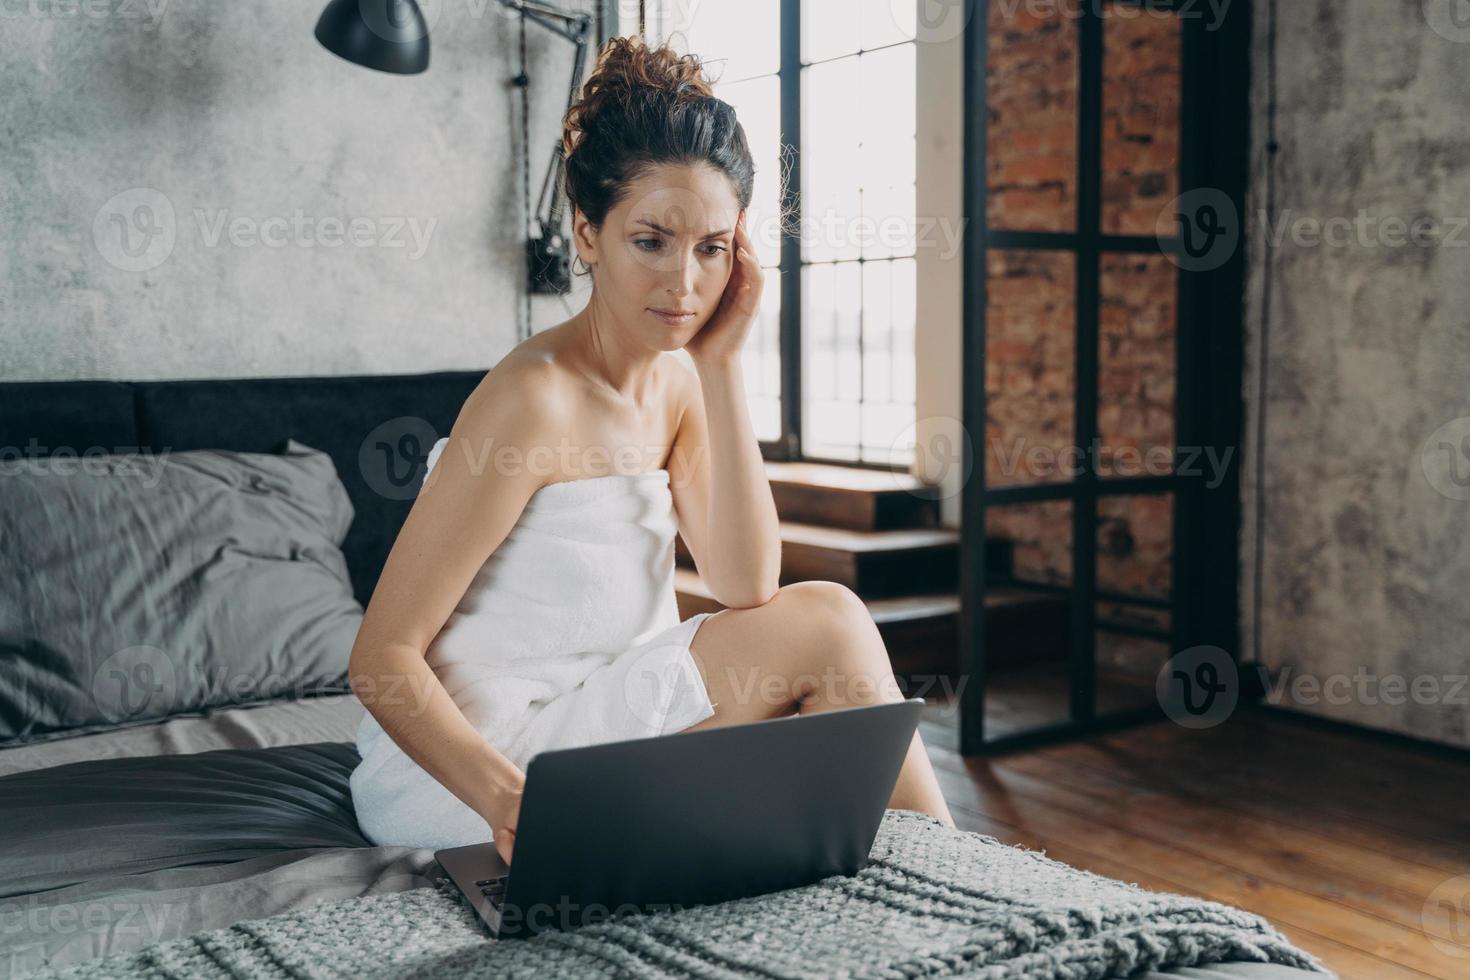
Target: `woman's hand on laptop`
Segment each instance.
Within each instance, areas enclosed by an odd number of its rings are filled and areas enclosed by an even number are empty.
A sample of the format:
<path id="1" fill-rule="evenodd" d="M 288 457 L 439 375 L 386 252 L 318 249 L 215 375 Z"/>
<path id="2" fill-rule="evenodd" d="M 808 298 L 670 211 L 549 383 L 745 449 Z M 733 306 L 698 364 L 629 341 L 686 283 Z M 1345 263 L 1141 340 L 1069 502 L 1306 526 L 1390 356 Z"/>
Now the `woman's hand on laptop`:
<path id="1" fill-rule="evenodd" d="M 509 865 L 514 844 L 524 786 L 524 774 L 519 785 L 502 789 L 498 792 L 482 815 L 492 830 L 495 846 L 502 859 Z"/>

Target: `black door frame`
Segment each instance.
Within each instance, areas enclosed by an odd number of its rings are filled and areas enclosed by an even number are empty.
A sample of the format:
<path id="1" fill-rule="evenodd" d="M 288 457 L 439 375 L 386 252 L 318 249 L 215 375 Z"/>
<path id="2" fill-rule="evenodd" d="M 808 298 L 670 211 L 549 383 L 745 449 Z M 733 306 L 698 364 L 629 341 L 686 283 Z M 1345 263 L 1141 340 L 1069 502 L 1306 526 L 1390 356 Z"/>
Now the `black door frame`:
<path id="1" fill-rule="evenodd" d="M 1062 250 L 1076 256 L 1075 445 L 1090 448 L 1097 438 L 1098 309 L 1101 256 L 1105 253 L 1180 254 L 1189 241 L 1101 234 L 1103 27 L 1101 0 L 1079 2 L 1077 231 L 1045 233 L 992 230 L 987 226 L 986 134 L 988 0 L 968 0 L 964 50 L 964 151 L 963 425 L 983 440 L 966 465 L 971 475 L 962 491 L 960 595 L 960 752 L 972 756 L 1051 742 L 1165 717 L 1157 702 L 1099 717 L 1095 709 L 1096 601 L 1111 597 L 1096 590 L 1097 501 L 1101 496 L 1167 492 L 1173 494 L 1173 552 L 1169 630 L 1154 637 L 1167 641 L 1172 654 L 1201 644 L 1221 647 L 1238 661 L 1238 549 L 1245 259 L 1243 224 L 1249 168 L 1250 4 L 1232 3 L 1217 25 L 1208 23 L 1197 0 L 1172 0 L 1181 17 L 1180 193 L 1213 188 L 1234 206 L 1234 247 L 1214 268 L 1179 268 L 1177 281 L 1175 441 L 1178 447 L 1208 447 L 1230 456 L 1218 487 L 1177 470 L 1169 475 L 1099 479 L 1086 452 L 1078 475 L 1070 482 L 987 488 L 984 451 L 987 260 L 989 248 Z M 1072 501 L 1071 655 L 1068 660 L 1070 720 L 989 739 L 985 738 L 985 515 L 987 506 L 1063 499 Z M 1153 10 L 1166 5 L 1159 0 L 1146 0 Z"/>

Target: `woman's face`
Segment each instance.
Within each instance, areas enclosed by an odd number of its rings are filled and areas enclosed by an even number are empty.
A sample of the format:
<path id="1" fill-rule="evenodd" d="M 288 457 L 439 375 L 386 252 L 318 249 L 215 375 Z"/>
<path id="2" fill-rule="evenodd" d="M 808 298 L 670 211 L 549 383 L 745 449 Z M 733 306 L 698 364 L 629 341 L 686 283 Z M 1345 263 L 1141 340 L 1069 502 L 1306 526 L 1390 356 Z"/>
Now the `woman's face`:
<path id="1" fill-rule="evenodd" d="M 574 217 L 574 242 L 582 260 L 592 267 L 598 303 L 647 347 L 660 350 L 678 350 L 693 338 L 716 310 L 733 269 L 732 241 L 740 210 L 728 178 L 711 167 L 664 165 L 632 183 L 622 200 L 609 212 L 600 231 L 592 227 L 579 210 Z M 693 313 L 675 320 L 658 316 L 655 310 Z"/>

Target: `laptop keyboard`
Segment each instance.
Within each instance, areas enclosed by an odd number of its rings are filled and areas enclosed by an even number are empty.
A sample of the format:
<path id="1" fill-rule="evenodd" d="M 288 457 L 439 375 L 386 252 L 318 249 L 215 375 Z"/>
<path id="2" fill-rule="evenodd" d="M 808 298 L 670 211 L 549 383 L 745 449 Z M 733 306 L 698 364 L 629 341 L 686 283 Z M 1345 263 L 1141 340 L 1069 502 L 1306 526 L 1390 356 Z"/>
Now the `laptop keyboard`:
<path id="1" fill-rule="evenodd" d="M 497 908 L 502 902 L 508 875 L 476 881 L 475 885 L 479 888 L 483 896 L 487 898 Z"/>

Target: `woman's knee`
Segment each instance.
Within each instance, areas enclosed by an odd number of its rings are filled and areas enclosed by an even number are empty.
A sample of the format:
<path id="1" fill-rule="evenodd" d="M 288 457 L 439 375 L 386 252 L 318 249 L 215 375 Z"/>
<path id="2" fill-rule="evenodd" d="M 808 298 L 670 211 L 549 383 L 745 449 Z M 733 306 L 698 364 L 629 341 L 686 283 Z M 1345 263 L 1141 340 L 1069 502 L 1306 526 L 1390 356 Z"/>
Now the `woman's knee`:
<path id="1" fill-rule="evenodd" d="M 859 622 L 865 617 L 870 619 L 866 605 L 859 596 L 848 587 L 838 582 L 825 580 L 806 580 L 782 586 L 770 601 L 775 602 L 780 600 L 793 605 L 802 605 L 806 612 L 823 617 L 840 627 Z"/>
<path id="2" fill-rule="evenodd" d="M 803 606 L 802 613 L 808 621 L 821 630 L 828 640 L 844 648 L 861 648 L 871 646 L 876 637 L 876 627 L 866 603 L 848 587 L 838 582 L 822 580 L 811 580 L 792 584 L 783 588 L 777 595 L 790 591 L 794 600 Z"/>
<path id="3" fill-rule="evenodd" d="M 786 596 L 805 628 L 811 630 L 814 640 L 809 649 L 808 670 L 830 675 L 834 672 L 849 674 L 860 673 L 872 683 L 878 684 L 892 677 L 891 666 L 885 646 L 865 602 L 848 587 L 840 583 L 822 580 L 811 580 L 784 586 L 772 600 Z"/>

